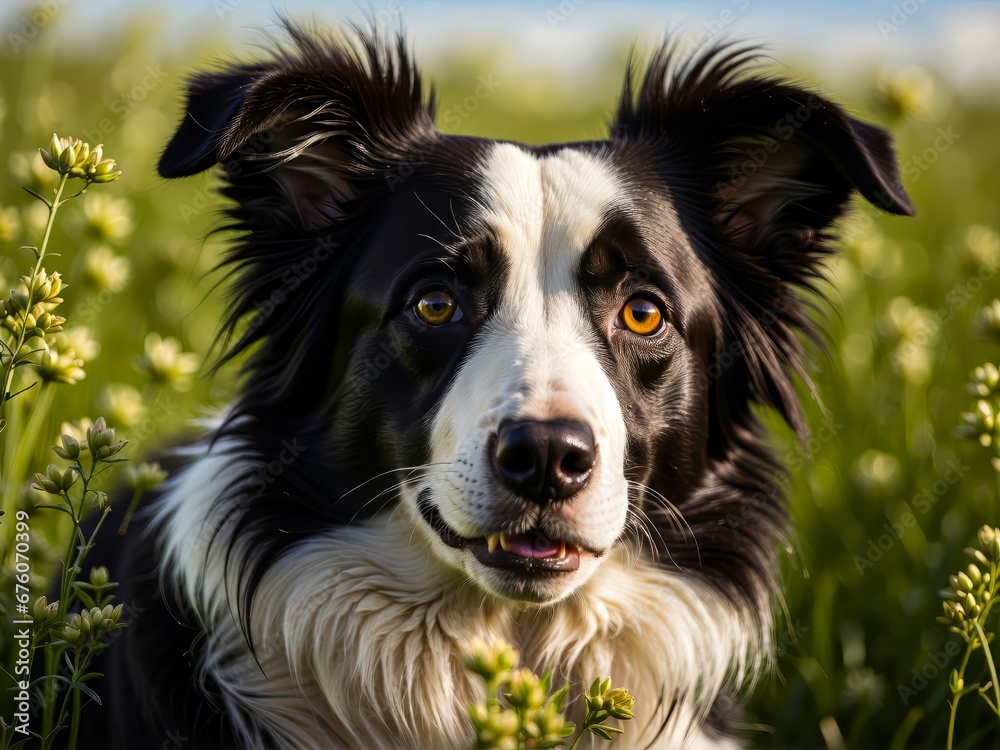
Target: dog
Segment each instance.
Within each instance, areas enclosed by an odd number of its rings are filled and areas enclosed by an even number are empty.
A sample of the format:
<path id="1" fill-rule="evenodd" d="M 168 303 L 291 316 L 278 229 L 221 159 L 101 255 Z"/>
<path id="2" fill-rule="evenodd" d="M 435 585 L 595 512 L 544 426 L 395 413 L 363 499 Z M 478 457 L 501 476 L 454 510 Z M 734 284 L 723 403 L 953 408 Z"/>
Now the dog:
<path id="1" fill-rule="evenodd" d="M 434 107 L 403 39 L 360 29 L 341 36 L 291 25 L 268 59 L 196 74 L 190 81 L 183 118 L 158 163 L 163 178 L 182 178 L 221 166 L 228 228 L 237 234 L 224 262 L 231 284 L 220 361 L 243 363 L 236 399 L 189 448 L 129 544 L 123 599 L 139 603 L 116 663 L 121 744 L 157 748 L 166 736 L 205 748 L 469 748 L 475 743 L 466 708 L 483 690 L 462 662 L 472 638 L 504 639 L 519 649 L 524 664 L 574 684 L 569 714 L 579 720 L 583 684 L 605 674 L 637 696 L 636 713 L 616 748 L 741 747 L 737 698 L 769 663 L 778 545 L 788 532 L 775 459 L 754 410 L 775 409 L 802 437 L 808 433 L 793 382 L 804 370 L 803 336 L 818 339 L 800 291 L 814 290 L 854 192 L 889 214 L 913 215 L 887 132 L 854 118 L 822 95 L 755 70 L 753 48 L 717 44 L 683 59 L 666 43 L 638 75 L 631 60 L 607 139 L 540 146 L 440 133 L 434 125 Z"/>

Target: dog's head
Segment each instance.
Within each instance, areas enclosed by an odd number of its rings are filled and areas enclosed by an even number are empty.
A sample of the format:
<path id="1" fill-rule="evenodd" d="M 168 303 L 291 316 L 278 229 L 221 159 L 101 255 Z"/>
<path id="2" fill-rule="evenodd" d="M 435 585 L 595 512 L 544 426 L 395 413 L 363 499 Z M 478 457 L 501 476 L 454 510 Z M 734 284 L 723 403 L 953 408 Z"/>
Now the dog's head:
<path id="1" fill-rule="evenodd" d="M 228 426 L 263 468 L 273 463 L 289 440 L 300 449 L 280 472 L 259 472 L 238 487 L 243 535 L 251 537 L 248 594 L 267 562 L 296 540 L 332 525 L 360 523 L 386 509 L 407 511 L 441 562 L 502 597 L 538 602 L 557 601 L 583 586 L 612 547 L 638 535 L 664 562 L 755 600 L 766 587 L 781 504 L 764 489 L 772 466 L 751 411 L 755 403 L 775 408 L 798 429 L 803 428 L 790 376 L 801 354 L 795 331 L 809 327 L 795 289 L 817 279 L 832 227 L 856 191 L 887 212 L 911 214 L 886 132 L 854 119 L 822 96 L 783 82 L 742 72 L 749 52 L 715 47 L 686 62 L 658 53 L 637 85 L 629 75 L 608 139 L 541 147 L 441 134 L 406 50 L 365 37 L 350 45 L 291 30 L 291 47 L 267 62 L 201 75 L 192 80 L 184 120 L 160 161 L 161 175 L 180 178 L 223 164 L 233 226 L 244 233 L 229 258 L 236 275 L 228 326 L 239 335 L 228 356 L 248 351 L 246 383 Z"/>

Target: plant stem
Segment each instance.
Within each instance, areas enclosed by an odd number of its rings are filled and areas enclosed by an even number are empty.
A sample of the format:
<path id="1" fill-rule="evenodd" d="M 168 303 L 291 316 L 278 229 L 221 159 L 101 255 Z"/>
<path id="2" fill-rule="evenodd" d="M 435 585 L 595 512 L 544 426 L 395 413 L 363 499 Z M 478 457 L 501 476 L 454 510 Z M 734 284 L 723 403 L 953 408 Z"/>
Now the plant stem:
<path id="1" fill-rule="evenodd" d="M 948 730 L 947 741 L 946 750 L 953 750 L 954 730 L 957 713 L 957 705 L 962 695 L 961 691 L 954 694 L 952 702 Z M 970 640 L 967 646 L 961 665 L 958 672 L 959 679 L 964 680 L 964 673 L 972 652 L 972 644 Z"/>
<path id="2" fill-rule="evenodd" d="M 56 189 L 54 199 L 48 206 L 48 216 L 41 244 L 37 250 L 35 265 L 29 278 L 33 280 L 40 271 L 57 212 L 62 203 L 61 198 L 69 176 L 64 173 Z M 20 351 L 25 341 L 25 325 L 34 301 L 29 294 L 28 305 L 22 313 L 20 331 L 18 335 L 16 345 L 12 349 L 11 357 L 4 374 L 4 378 L 0 395 L 0 416 L 1 418 L 13 378 L 17 355 Z"/>

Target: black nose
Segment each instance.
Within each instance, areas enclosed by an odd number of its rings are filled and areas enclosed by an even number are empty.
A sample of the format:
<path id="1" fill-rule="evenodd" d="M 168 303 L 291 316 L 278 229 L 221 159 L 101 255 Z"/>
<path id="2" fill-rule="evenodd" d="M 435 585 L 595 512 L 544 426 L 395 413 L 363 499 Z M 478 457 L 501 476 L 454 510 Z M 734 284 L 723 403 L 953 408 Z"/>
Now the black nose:
<path id="1" fill-rule="evenodd" d="M 547 421 L 523 420 L 502 423 L 498 430 L 495 449 L 495 466 L 499 477 L 508 488 L 525 498 L 540 503 L 567 499 L 586 486 L 595 463 L 596 451 L 592 430 L 586 425 L 569 421 Z"/>

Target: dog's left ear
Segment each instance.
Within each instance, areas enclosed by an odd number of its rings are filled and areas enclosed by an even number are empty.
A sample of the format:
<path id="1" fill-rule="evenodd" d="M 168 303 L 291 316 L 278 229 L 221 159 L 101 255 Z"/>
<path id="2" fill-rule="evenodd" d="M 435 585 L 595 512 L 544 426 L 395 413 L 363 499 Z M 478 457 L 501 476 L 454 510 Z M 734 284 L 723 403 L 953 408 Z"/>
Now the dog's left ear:
<path id="1" fill-rule="evenodd" d="M 185 177 L 223 163 L 234 196 L 246 209 L 268 197 L 292 208 L 285 218 L 302 227 L 313 228 L 343 216 L 343 204 L 378 182 L 391 167 L 414 159 L 415 141 L 434 136 L 432 104 L 423 100 L 420 79 L 401 38 L 394 46 L 358 31 L 356 43 L 342 42 L 304 32 L 289 24 L 287 30 L 292 44 L 267 63 L 235 66 L 220 72 L 201 74 L 191 80 L 183 119 L 157 165 L 161 177 Z M 281 215 L 271 210 L 266 216 L 281 219 Z"/>
<path id="2" fill-rule="evenodd" d="M 680 171 L 689 185 L 693 175 L 726 234 L 740 245 L 753 245 L 775 232 L 800 231 L 807 233 L 824 229 L 842 213 L 853 190 L 890 214 L 912 215 L 914 211 L 900 179 L 890 136 L 881 128 L 861 122 L 822 96 L 769 77 L 743 75 L 743 70 L 754 52 L 718 47 L 679 66 L 673 66 L 669 51 L 661 51 L 651 62 L 637 93 L 628 75 L 615 126 L 615 140 L 659 143 L 659 163 L 665 173 Z"/>

